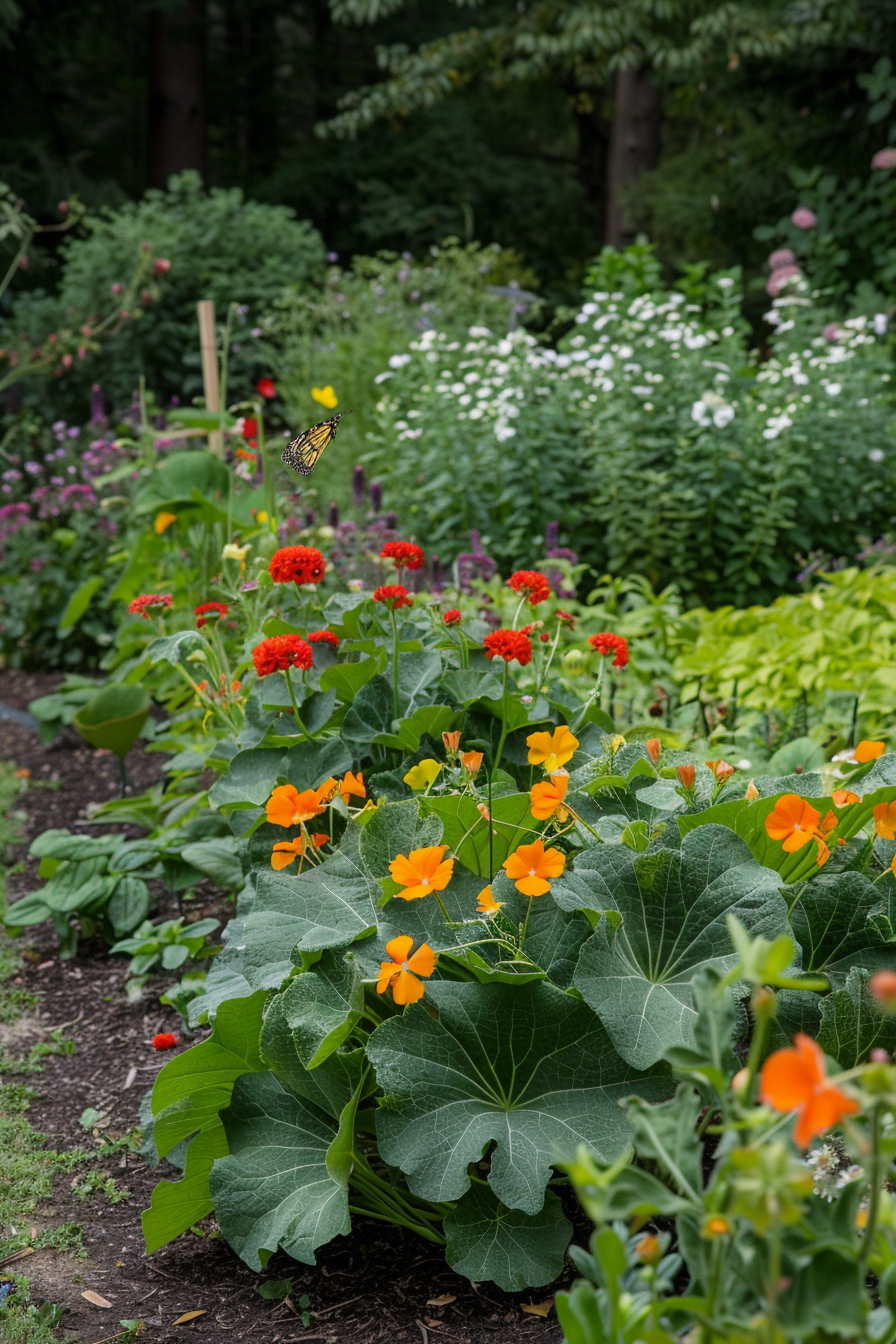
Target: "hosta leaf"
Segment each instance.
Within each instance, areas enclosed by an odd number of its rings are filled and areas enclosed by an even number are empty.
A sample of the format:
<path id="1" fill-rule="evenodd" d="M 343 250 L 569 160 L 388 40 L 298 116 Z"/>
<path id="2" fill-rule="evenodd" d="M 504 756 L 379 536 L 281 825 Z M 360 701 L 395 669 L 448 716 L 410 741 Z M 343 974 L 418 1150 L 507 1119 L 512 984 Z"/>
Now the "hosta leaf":
<path id="1" fill-rule="evenodd" d="M 695 1017 L 691 980 L 696 972 L 709 964 L 725 971 L 737 963 L 725 920 L 735 914 L 749 932 L 773 939 L 787 931 L 787 912 L 776 875 L 755 862 L 745 843 L 725 827 L 711 826 L 687 835 L 679 852 L 669 849 L 637 855 L 623 847 L 610 846 L 586 851 L 590 870 L 601 876 L 589 908 L 599 910 L 611 890 L 620 918 L 604 918 L 583 948 L 575 978 L 576 986 L 601 1019 L 619 1053 L 634 1067 L 648 1068 L 671 1046 L 693 1047 Z M 559 904 L 568 909 L 570 893 L 558 883 L 553 892 Z"/>
<path id="2" fill-rule="evenodd" d="M 510 1207 L 536 1214 L 542 1207 L 553 1162 L 573 1157 L 578 1143 L 587 1143 L 604 1161 L 619 1156 L 632 1131 L 617 1102 L 634 1092 L 658 1101 L 669 1092 L 669 1080 L 664 1069 L 641 1075 L 620 1060 L 601 1024 L 586 1005 L 543 981 L 516 986 L 429 982 L 426 1002 L 439 1013 L 436 1021 L 420 1002 L 376 1029 L 368 1044 L 368 1054 L 385 1095 L 376 1119 L 381 1156 L 406 1172 L 413 1193 L 437 1201 L 459 1199 L 470 1186 L 467 1164 L 478 1161 L 494 1142 L 489 1182 L 496 1196 Z"/>
<path id="3" fill-rule="evenodd" d="M 813 877 L 821 871 L 818 863 L 819 847 L 816 841 L 812 840 L 793 853 L 784 852 L 782 841 L 770 839 L 766 829 L 766 820 L 776 806 L 780 794 L 748 801 L 743 799 L 719 804 L 700 813 L 677 818 L 679 829 L 683 836 L 704 825 L 717 823 L 731 828 L 744 839 L 756 859 L 766 867 L 774 869 L 787 884 Z M 831 798 L 817 796 L 806 799 L 823 820 L 830 811 L 836 816 L 837 824 L 827 835 L 827 844 L 832 850 L 839 840 L 849 840 L 871 820 L 875 805 L 896 800 L 896 787 L 889 786 L 865 793 L 860 801 L 839 809 L 833 808 Z"/>
<path id="4" fill-rule="evenodd" d="M 408 855 L 412 849 L 438 845 L 442 840 L 442 826 L 436 818 L 421 816 L 416 799 L 381 805 L 360 833 L 360 855 L 369 873 L 377 879 L 389 877 L 389 863 L 400 854 Z"/>
<path id="5" fill-rule="evenodd" d="M 364 988 L 351 959 L 339 952 L 326 951 L 312 969 L 290 981 L 275 1001 L 284 1029 L 289 1032 L 294 1047 L 303 1065 L 309 1069 L 315 1068 L 343 1043 L 360 1017 L 364 1004 Z M 265 1025 L 271 1022 L 270 1010 Z"/>
<path id="6" fill-rule="evenodd" d="M 347 1189 L 329 1173 L 326 1156 L 338 1130 L 335 1122 L 315 1106 L 286 1092 L 272 1073 L 242 1079 L 234 1089 L 232 1103 L 223 1117 L 231 1154 L 215 1162 L 210 1181 L 216 1218 L 229 1244 L 251 1268 L 260 1271 L 278 1247 L 305 1264 L 315 1264 L 315 1248 L 350 1230 Z"/>
<path id="7" fill-rule="evenodd" d="M 890 904 L 885 895 L 883 902 L 881 890 L 862 873 L 848 871 L 827 875 L 823 873 L 806 887 L 791 912 L 790 922 L 793 933 L 802 950 L 803 972 L 828 975 L 835 988 L 842 988 L 851 967 L 863 967 L 871 970 L 896 964 L 896 947 L 884 941 L 889 929 L 889 917 L 882 918 L 882 905 L 887 912 Z"/>
<path id="8" fill-rule="evenodd" d="M 148 885 L 140 878 L 128 875 L 117 879 L 116 885 L 106 908 L 106 915 L 116 934 L 127 934 L 137 928 L 148 916 L 150 907 L 150 895 Z"/>
<path id="9" fill-rule="evenodd" d="M 446 1257 L 451 1268 L 475 1282 L 492 1281 L 507 1293 L 551 1283 L 562 1270 L 566 1249 L 572 1234 L 572 1226 L 564 1215 L 560 1201 L 551 1191 L 546 1194 L 543 1208 L 534 1215 L 505 1207 L 487 1186 L 476 1184 L 445 1218 L 443 1227 L 447 1238 Z"/>
<path id="10" fill-rule="evenodd" d="M 882 1048 L 892 1055 L 896 1049 L 896 1018 L 886 1013 L 883 1007 L 868 991 L 869 973 L 855 967 L 848 974 L 844 988 L 821 999 L 820 1003 L 821 1025 L 816 1038 L 820 1047 L 837 1061 L 842 1069 L 850 1069 L 867 1060 L 871 1049 Z"/>
<path id="11" fill-rule="evenodd" d="M 490 825 L 479 811 L 476 802 L 468 795 L 429 796 L 421 800 L 421 807 L 440 818 L 444 827 L 443 838 L 465 866 L 488 881 L 499 869 L 509 853 L 523 843 L 530 841 L 535 823 L 531 815 L 529 794 L 514 793 L 492 798 Z"/>
<path id="12" fill-rule="evenodd" d="M 181 857 L 219 887 L 225 890 L 237 890 L 243 885 L 244 877 L 242 865 L 239 856 L 239 843 L 232 837 L 220 837 L 185 845 L 181 851 Z"/>

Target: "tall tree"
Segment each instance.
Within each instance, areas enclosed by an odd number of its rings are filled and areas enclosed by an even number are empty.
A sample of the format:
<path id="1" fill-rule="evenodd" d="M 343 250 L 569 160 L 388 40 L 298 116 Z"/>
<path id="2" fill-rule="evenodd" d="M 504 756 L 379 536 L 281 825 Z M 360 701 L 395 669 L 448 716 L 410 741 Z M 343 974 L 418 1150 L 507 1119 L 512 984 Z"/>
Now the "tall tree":
<path id="1" fill-rule="evenodd" d="M 151 185 L 164 186 L 170 174 L 194 168 L 206 177 L 207 171 L 205 0 L 175 0 L 149 12 L 148 156 L 148 174 Z"/>

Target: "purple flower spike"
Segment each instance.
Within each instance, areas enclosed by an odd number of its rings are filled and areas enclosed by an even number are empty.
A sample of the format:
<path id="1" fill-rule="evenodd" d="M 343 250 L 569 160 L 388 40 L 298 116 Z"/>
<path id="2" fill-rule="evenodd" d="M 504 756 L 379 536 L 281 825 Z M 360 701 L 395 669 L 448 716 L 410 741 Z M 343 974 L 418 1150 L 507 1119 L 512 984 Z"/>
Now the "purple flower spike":
<path id="1" fill-rule="evenodd" d="M 390 511 L 385 518 L 385 527 L 391 530 L 394 530 L 396 526 L 397 520 L 396 514 Z"/>
<path id="2" fill-rule="evenodd" d="M 101 426 L 106 424 L 106 417 L 100 384 L 94 383 L 91 389 L 91 411 L 90 424 L 94 426 Z"/>
<path id="3" fill-rule="evenodd" d="M 353 500 L 356 507 L 361 509 L 365 500 L 365 482 L 364 469 L 362 465 L 358 464 L 354 467 L 353 478 Z"/>
<path id="4" fill-rule="evenodd" d="M 370 485 L 370 498 L 373 511 L 377 513 L 381 512 L 383 489 L 381 481 L 372 481 Z"/>
<path id="5" fill-rule="evenodd" d="M 314 526 L 316 521 L 316 514 L 313 508 L 309 507 L 305 512 L 304 518 L 305 526 L 310 527 Z"/>
<path id="6" fill-rule="evenodd" d="M 334 503 L 329 504 L 328 517 L 328 522 L 331 527 L 336 528 L 339 524 L 339 513 L 338 506 Z"/>

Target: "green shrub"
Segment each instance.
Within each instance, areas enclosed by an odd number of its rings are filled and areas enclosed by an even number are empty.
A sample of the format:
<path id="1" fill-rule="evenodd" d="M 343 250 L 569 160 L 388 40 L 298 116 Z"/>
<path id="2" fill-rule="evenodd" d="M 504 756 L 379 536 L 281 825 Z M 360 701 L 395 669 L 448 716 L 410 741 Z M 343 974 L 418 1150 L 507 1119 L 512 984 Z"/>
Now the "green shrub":
<path id="1" fill-rule="evenodd" d="M 196 306 L 198 299 L 215 299 L 221 320 L 230 302 L 248 305 L 249 312 L 234 336 L 231 354 L 235 382 L 252 380 L 269 370 L 269 357 L 255 332 L 257 315 L 289 286 L 310 286 L 323 278 L 324 249 L 319 235 L 306 221 L 297 221 L 289 208 L 245 200 L 239 189 L 204 191 L 198 174 L 189 172 L 170 178 L 167 190 L 149 190 L 142 200 L 86 219 L 87 236 L 68 240 L 63 249 L 63 268 L 57 296 L 21 295 L 14 305 L 13 326 L 41 339 L 72 310 L 79 314 L 105 310 L 112 285 L 127 282 L 141 243 L 151 242 L 156 257 L 171 262 L 163 276 L 162 297 L 109 343 L 99 368 L 89 358 L 52 385 L 23 383 L 23 395 L 45 407 L 49 396 L 55 415 L 79 421 L 89 403 L 89 385 L 99 381 L 108 400 L 119 410 L 128 407 L 141 376 L 163 404 L 175 395 L 186 402 L 202 391 Z"/>
<path id="2" fill-rule="evenodd" d="M 525 333 L 499 340 L 483 329 L 472 329 L 464 342 L 430 329 L 389 362 L 374 460 L 408 527 L 452 555 L 463 549 L 471 525 L 506 568 L 531 559 L 531 538 L 556 519 L 581 560 L 614 574 L 644 573 L 658 587 L 674 581 L 688 601 L 767 601 L 792 584 L 805 556 L 816 550 L 852 556 L 861 531 L 877 536 L 888 526 L 896 478 L 889 352 L 864 316 L 847 320 L 834 335 L 821 333 L 829 315 L 797 276 L 771 304 L 771 356 L 761 362 L 747 349 L 737 271 L 704 279 L 696 267 L 684 280 L 687 293 L 662 289 L 641 248 L 614 260 L 605 253 L 590 280 L 620 284 L 618 289 L 597 288 L 575 316 L 575 330 L 553 352 Z"/>

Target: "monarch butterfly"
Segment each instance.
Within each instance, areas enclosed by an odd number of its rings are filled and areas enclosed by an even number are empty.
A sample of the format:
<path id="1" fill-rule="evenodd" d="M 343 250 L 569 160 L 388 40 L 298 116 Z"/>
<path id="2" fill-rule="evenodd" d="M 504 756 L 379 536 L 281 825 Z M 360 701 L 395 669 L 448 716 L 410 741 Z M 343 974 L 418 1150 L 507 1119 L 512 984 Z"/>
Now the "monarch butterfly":
<path id="1" fill-rule="evenodd" d="M 282 461 L 303 476 L 310 475 L 330 441 L 334 438 L 343 413 L 338 413 L 333 417 L 306 430 L 288 444 L 282 455 Z"/>

